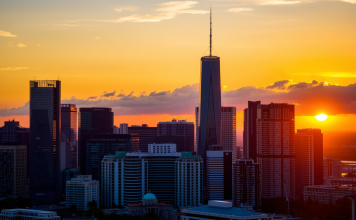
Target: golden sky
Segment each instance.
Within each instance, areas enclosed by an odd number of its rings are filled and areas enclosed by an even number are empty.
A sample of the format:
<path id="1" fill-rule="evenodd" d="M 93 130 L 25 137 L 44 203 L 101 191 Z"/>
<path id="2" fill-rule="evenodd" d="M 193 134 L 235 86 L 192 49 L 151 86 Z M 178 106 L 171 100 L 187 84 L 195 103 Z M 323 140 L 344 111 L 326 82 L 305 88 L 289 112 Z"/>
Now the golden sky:
<path id="1" fill-rule="evenodd" d="M 189 120 L 194 121 L 194 106 L 199 104 L 196 95 L 200 74 L 200 58 L 207 51 L 209 40 L 209 6 L 213 7 L 213 44 L 215 53 L 221 57 L 221 84 L 224 88 L 223 104 L 237 106 L 239 112 L 247 106 L 247 100 L 261 100 L 265 103 L 283 101 L 298 104 L 296 128 L 317 127 L 328 130 L 354 130 L 355 116 L 356 91 L 352 85 L 356 78 L 356 0 L 284 0 L 234 0 L 168 1 L 148 0 L 144 1 L 126 0 L 67 0 L 59 1 L 37 0 L 0 1 L 0 121 L 14 118 L 26 126 L 26 104 L 29 99 L 29 81 L 35 79 L 60 79 L 62 83 L 62 99 L 76 103 L 111 106 L 119 108 L 115 110 L 115 124 L 126 121 L 131 124 L 148 123 L 152 126 L 159 121 L 166 121 L 178 115 Z M 323 124 L 309 118 L 315 113 L 335 114 Z M 173 99 L 179 88 L 186 89 L 191 96 L 184 95 L 178 100 Z M 307 83 L 303 91 L 312 93 L 309 97 L 292 86 L 303 82 Z M 176 108 L 174 103 L 183 104 L 186 97 L 192 97 L 188 102 L 189 109 Z M 238 129 L 242 129 L 242 113 L 238 112 Z M 276 82 L 285 82 L 284 87 L 270 87 Z M 250 95 L 259 90 L 261 96 Z M 313 93 L 319 102 L 313 103 Z M 147 110 L 144 115 L 138 108 Z M 303 104 L 303 97 L 310 98 Z M 11 108 L 22 108 L 12 112 Z M 114 99 L 122 99 L 118 104 Z M 241 92 L 253 87 L 246 93 Z M 318 94 L 317 88 L 323 88 Z"/>

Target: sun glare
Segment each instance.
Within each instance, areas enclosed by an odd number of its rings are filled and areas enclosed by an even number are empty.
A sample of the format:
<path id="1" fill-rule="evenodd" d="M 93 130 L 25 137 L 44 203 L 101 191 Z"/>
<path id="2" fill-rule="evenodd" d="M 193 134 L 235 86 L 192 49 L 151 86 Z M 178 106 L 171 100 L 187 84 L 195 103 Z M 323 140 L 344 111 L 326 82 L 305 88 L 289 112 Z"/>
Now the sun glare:
<path id="1" fill-rule="evenodd" d="M 314 117 L 319 121 L 325 121 L 326 120 L 328 116 L 325 114 L 320 114 Z"/>

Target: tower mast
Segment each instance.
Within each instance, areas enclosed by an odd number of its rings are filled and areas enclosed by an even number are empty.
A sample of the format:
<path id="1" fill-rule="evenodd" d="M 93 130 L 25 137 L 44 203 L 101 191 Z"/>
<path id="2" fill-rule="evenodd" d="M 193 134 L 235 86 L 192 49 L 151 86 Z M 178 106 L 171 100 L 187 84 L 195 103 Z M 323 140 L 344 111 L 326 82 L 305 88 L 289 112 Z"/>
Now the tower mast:
<path id="1" fill-rule="evenodd" d="M 212 14 L 211 5 L 210 8 L 210 56 L 212 56 Z"/>

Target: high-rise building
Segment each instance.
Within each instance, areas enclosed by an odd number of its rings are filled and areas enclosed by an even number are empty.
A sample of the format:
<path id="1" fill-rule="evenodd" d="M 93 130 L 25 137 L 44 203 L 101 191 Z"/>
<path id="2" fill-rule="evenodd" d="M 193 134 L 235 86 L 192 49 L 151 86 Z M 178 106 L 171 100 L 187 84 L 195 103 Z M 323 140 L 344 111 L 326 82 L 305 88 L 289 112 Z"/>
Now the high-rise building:
<path id="1" fill-rule="evenodd" d="M 232 150 L 207 150 L 206 153 L 206 169 L 207 195 L 207 199 L 212 200 L 232 200 L 232 172 L 233 156 Z"/>
<path id="2" fill-rule="evenodd" d="M 124 123 L 121 123 L 120 126 L 120 134 L 128 134 L 128 124 Z"/>
<path id="3" fill-rule="evenodd" d="M 78 142 L 79 140 L 78 147 L 78 161 L 79 169 L 82 174 L 86 174 L 86 154 L 87 156 L 86 147 L 86 142 L 90 135 L 95 134 L 113 134 L 114 124 L 114 115 L 111 108 L 96 108 L 80 108 L 79 113 L 79 117 Z"/>
<path id="4" fill-rule="evenodd" d="M 176 159 L 175 176 L 176 181 L 175 194 L 175 202 L 176 206 L 181 207 L 192 207 L 201 205 L 203 202 L 203 164 L 202 160 L 200 156 L 194 156 L 189 152 L 183 152 L 181 158 Z"/>
<path id="5" fill-rule="evenodd" d="M 36 81 L 30 81 L 30 134 L 29 157 L 29 184 L 30 198 L 37 203 L 41 202 L 44 204 L 57 204 L 60 199 L 60 188 L 59 151 L 61 132 L 60 126 L 61 116 L 61 82 L 57 80 L 40 80 Z"/>
<path id="6" fill-rule="evenodd" d="M 243 141 L 243 157 L 246 159 L 250 158 L 257 162 L 257 110 L 257 106 L 261 104 L 261 102 L 259 101 L 248 101 L 248 108 L 244 109 L 244 120 Z"/>
<path id="7" fill-rule="evenodd" d="M 206 150 L 212 145 L 221 145 L 221 94 L 220 71 L 220 57 L 212 55 L 212 39 L 211 16 L 210 18 L 210 52 L 209 56 L 205 56 L 201 58 L 201 70 L 200 83 L 199 106 L 199 116 L 198 120 L 199 134 L 197 154 L 201 156 L 204 162 L 206 157 Z"/>
<path id="8" fill-rule="evenodd" d="M 78 116 L 77 115 L 77 109 L 75 104 L 62 104 L 61 107 L 61 133 L 65 135 L 65 137 L 69 143 L 70 147 L 70 167 L 78 169 L 78 142 L 77 135 L 78 131 L 77 120 Z"/>
<path id="9" fill-rule="evenodd" d="M 141 125 L 143 126 L 133 125 L 130 127 L 128 127 L 128 134 L 138 134 L 139 140 L 139 150 L 142 152 L 147 152 L 148 150 L 148 144 L 152 144 L 154 141 L 154 137 L 158 136 L 157 135 L 157 127 L 149 127 L 145 124 Z"/>
<path id="10" fill-rule="evenodd" d="M 92 179 L 91 175 L 79 175 L 75 178 L 72 178 L 72 179 L 66 182 L 66 202 L 67 206 L 76 205 L 77 209 L 80 210 L 84 211 L 88 210 L 89 207 L 87 206 L 88 202 L 94 201 L 98 202 L 97 203 L 99 207 L 99 181 L 95 180 L 92 180 Z"/>
<path id="11" fill-rule="evenodd" d="M 195 145 L 194 152 L 197 152 L 199 140 L 199 129 L 200 131 L 199 126 L 199 107 L 195 107 Z"/>
<path id="12" fill-rule="evenodd" d="M 295 138 L 296 160 L 296 194 L 299 198 L 303 198 L 304 187 L 306 186 L 323 185 L 323 135 L 320 129 L 298 129 Z"/>
<path id="13" fill-rule="evenodd" d="M 94 134 L 89 136 L 86 140 L 86 163 L 85 163 L 87 175 L 92 175 L 93 180 L 100 180 L 101 176 L 101 161 L 103 160 L 104 156 L 114 154 L 118 151 L 125 152 L 138 151 L 139 144 L 139 140 L 137 134 Z"/>
<path id="14" fill-rule="evenodd" d="M 184 137 L 184 145 L 182 149 L 180 146 L 177 146 L 177 152 L 194 152 L 194 123 L 192 122 L 187 122 L 184 120 L 178 120 L 174 119 L 170 122 L 159 122 L 157 125 L 157 135 L 158 137 L 163 136 L 167 139 L 172 136 L 173 137 L 179 136 L 180 137 Z M 167 140 L 166 143 L 168 142 Z"/>
<path id="15" fill-rule="evenodd" d="M 261 197 L 264 198 L 275 198 L 282 197 L 295 198 L 295 136 L 294 105 L 290 105 L 285 103 L 280 104 L 272 103 L 268 105 L 257 105 L 257 160 L 260 167 L 260 175 Z"/>
<path id="16" fill-rule="evenodd" d="M 26 145 L 27 147 L 27 154 L 26 158 L 27 162 L 27 178 L 29 178 L 29 143 L 30 129 L 28 128 L 22 127 L 18 121 L 12 120 L 11 122 L 10 120 L 4 122 L 4 126 L 0 128 L 0 145 L 7 144 L 11 144 Z"/>
<path id="17" fill-rule="evenodd" d="M 26 195 L 27 173 L 27 145 L 13 145 L 7 144 L 5 145 L 0 145 L 0 197 L 14 196 L 19 197 Z"/>
<path id="18" fill-rule="evenodd" d="M 61 179 L 60 177 L 61 184 L 60 182 L 61 196 L 62 198 L 66 196 L 66 182 L 71 180 L 72 178 L 76 178 L 79 174 L 79 170 L 78 170 L 74 168 L 67 168 L 61 171 Z"/>
<path id="19" fill-rule="evenodd" d="M 341 177 L 342 171 L 342 165 L 341 160 L 329 158 L 324 158 L 323 161 L 323 173 L 324 173 L 323 177 Z"/>
<path id="20" fill-rule="evenodd" d="M 236 161 L 237 157 L 237 149 L 238 151 L 236 144 L 236 107 L 221 107 L 221 132 L 222 138 L 221 145 L 224 151 L 225 150 L 229 150 L 233 151 L 233 161 Z"/>
<path id="21" fill-rule="evenodd" d="M 241 206 L 259 208 L 261 199 L 259 183 L 259 164 L 255 163 L 253 159 L 238 159 L 234 165 L 233 172 L 233 202 L 234 206 Z"/>

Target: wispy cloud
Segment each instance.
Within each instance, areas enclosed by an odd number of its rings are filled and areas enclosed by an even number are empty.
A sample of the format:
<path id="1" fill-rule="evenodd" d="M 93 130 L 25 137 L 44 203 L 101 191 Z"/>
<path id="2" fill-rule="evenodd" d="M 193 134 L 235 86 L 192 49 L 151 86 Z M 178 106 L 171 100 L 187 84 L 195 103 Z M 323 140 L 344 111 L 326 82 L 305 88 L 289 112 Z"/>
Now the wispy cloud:
<path id="1" fill-rule="evenodd" d="M 0 71 L 11 71 L 22 70 L 31 69 L 28 67 L 7 67 L 5 68 L 0 68 Z"/>
<path id="2" fill-rule="evenodd" d="M 116 8 L 114 10 L 118 12 L 125 11 L 134 11 L 138 8 L 135 6 L 128 6 L 124 7 Z"/>
<path id="3" fill-rule="evenodd" d="M 259 4 L 264 5 L 291 5 L 295 4 L 302 3 L 301 1 L 287 0 L 273 0 L 271 1 L 264 1 Z"/>
<path id="4" fill-rule="evenodd" d="M 28 46 L 22 43 L 20 43 L 16 45 L 17 47 L 22 48 Z"/>
<path id="5" fill-rule="evenodd" d="M 353 73 L 327 73 L 322 75 L 326 77 L 342 78 L 352 78 L 356 77 L 356 73 L 351 74 Z"/>
<path id="6" fill-rule="evenodd" d="M 206 10 L 191 10 L 192 8 L 198 4 L 198 2 L 196 1 L 170 1 L 172 2 L 160 3 L 162 4 L 157 4 L 158 8 L 154 11 L 156 11 L 159 13 L 151 14 L 145 14 L 147 15 L 137 14 L 131 15 L 112 20 L 100 20 L 98 21 L 105 22 L 111 22 L 115 23 L 124 22 L 158 22 L 163 20 L 172 19 L 176 17 L 176 15 L 181 14 L 205 14 L 210 12 Z"/>
<path id="7" fill-rule="evenodd" d="M 341 1 L 353 4 L 356 4 L 356 0 L 341 0 Z"/>
<path id="8" fill-rule="evenodd" d="M 12 34 L 9 32 L 4 31 L 0 30 L 0 36 L 7 37 L 17 37 L 17 36 Z"/>
<path id="9" fill-rule="evenodd" d="M 243 12 L 251 11 L 255 10 L 252 8 L 248 8 L 240 7 L 238 8 L 231 8 L 226 11 L 231 12 Z"/>

